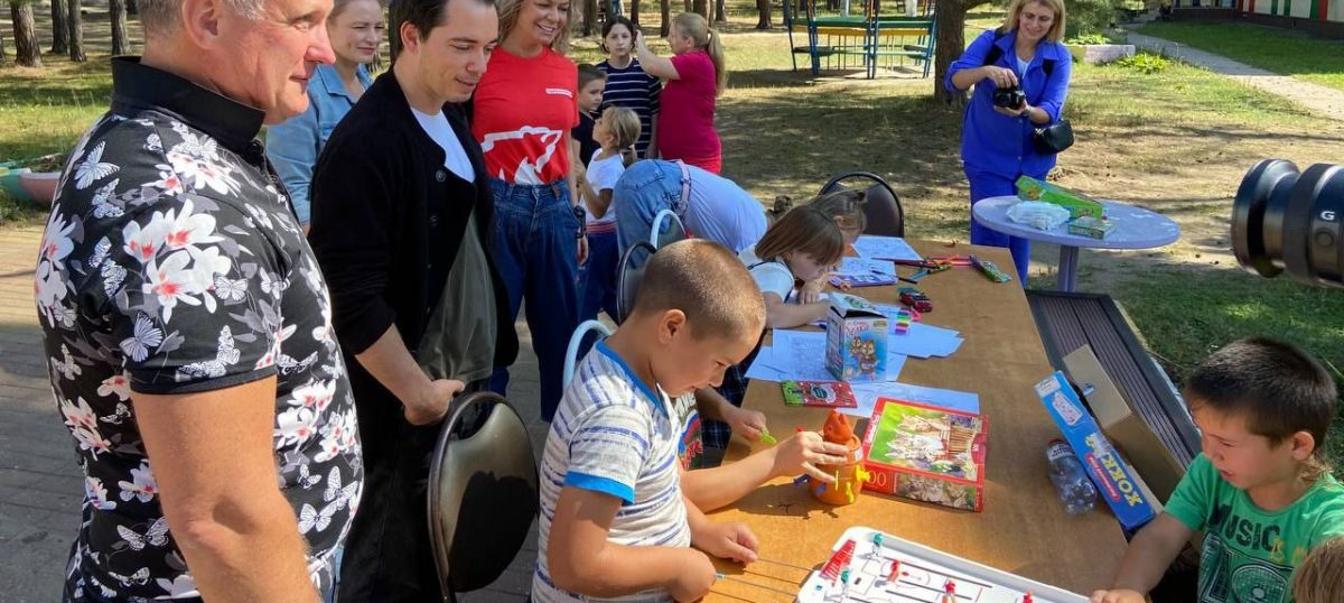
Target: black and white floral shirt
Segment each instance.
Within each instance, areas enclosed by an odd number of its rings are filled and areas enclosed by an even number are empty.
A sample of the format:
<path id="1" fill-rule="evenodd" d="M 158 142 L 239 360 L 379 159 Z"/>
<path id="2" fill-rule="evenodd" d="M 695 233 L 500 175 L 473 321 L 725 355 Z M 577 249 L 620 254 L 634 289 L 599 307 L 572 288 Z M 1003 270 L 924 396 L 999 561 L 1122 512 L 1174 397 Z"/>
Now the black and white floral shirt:
<path id="1" fill-rule="evenodd" d="M 194 581 L 162 514 L 152 465 L 138 431 L 131 393 L 174 394 L 208 391 L 277 376 L 273 449 L 283 495 L 290 501 L 309 548 L 308 570 L 320 590 L 331 588 L 334 552 L 344 538 L 361 495 L 362 476 L 356 414 L 339 348 L 331 328 L 331 310 L 325 282 L 256 138 L 262 113 L 131 59 L 116 59 L 113 66 L 114 96 L 110 111 L 87 132 L 70 156 L 44 236 L 36 270 L 35 292 L 56 403 L 71 433 L 86 477 L 81 527 L 71 555 L 65 597 L 74 601 L 132 601 L 199 597 Z"/>

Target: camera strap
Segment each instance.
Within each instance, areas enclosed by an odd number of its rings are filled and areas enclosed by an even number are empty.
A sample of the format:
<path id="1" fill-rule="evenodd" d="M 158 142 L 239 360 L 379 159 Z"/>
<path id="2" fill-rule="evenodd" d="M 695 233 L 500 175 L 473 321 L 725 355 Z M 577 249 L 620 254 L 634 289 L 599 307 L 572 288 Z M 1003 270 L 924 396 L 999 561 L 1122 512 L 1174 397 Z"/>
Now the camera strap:
<path id="1" fill-rule="evenodd" d="M 996 65 L 1003 55 L 1003 50 L 997 43 L 1009 34 L 1000 27 L 996 32 L 993 41 L 982 65 L 987 66 Z M 1052 76 L 1056 60 L 1051 59 L 1042 61 L 1042 68 L 1048 80 Z"/>

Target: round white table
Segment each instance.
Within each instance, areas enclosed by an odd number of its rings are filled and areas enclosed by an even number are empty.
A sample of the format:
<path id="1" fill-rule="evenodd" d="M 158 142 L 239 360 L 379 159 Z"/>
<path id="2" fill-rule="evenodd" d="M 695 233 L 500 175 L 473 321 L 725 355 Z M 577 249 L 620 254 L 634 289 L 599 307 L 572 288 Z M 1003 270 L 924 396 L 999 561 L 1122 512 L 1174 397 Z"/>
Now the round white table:
<path id="1" fill-rule="evenodd" d="M 1022 200 L 1016 196 L 999 196 L 983 199 L 973 205 L 973 216 L 982 225 L 998 232 L 1035 241 L 1060 244 L 1059 275 L 1057 285 L 1058 290 L 1071 292 L 1075 289 L 1079 248 L 1120 249 L 1147 249 L 1167 246 L 1180 238 L 1180 226 L 1168 217 L 1144 208 L 1113 201 L 1101 201 L 1105 208 L 1107 219 L 1115 224 L 1115 228 L 1102 240 L 1067 233 L 1067 223 L 1050 230 L 1041 230 L 1029 225 L 1016 223 L 1007 217 L 1008 208 Z"/>

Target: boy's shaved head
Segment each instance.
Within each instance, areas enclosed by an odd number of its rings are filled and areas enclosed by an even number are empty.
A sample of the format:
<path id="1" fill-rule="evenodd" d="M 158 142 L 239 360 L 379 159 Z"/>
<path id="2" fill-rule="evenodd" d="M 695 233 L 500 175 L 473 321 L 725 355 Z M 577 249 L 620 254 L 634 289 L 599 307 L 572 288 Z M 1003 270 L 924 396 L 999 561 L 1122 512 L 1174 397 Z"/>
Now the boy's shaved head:
<path id="1" fill-rule="evenodd" d="M 759 336 L 765 325 L 765 305 L 759 290 L 743 263 L 730 251 L 721 245 L 704 239 L 688 239 L 670 244 L 658 250 L 647 263 L 636 297 L 634 313 L 654 313 L 676 308 L 684 313 L 698 339 L 711 335 L 734 339 Z"/>

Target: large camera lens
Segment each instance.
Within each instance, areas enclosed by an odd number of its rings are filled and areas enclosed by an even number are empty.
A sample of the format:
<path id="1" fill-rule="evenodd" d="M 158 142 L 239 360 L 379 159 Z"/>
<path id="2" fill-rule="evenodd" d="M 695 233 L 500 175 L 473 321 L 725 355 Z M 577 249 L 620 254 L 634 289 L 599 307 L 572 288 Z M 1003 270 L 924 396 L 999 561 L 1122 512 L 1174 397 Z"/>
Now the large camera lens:
<path id="1" fill-rule="evenodd" d="M 1235 255 L 1241 265 L 1263 277 L 1273 277 L 1284 271 L 1297 280 L 1308 284 L 1344 287 L 1344 234 L 1341 230 L 1341 215 L 1344 211 L 1344 166 L 1317 163 L 1301 173 L 1292 161 L 1269 159 L 1258 162 L 1244 177 L 1235 198 L 1232 217 L 1232 239 Z"/>

